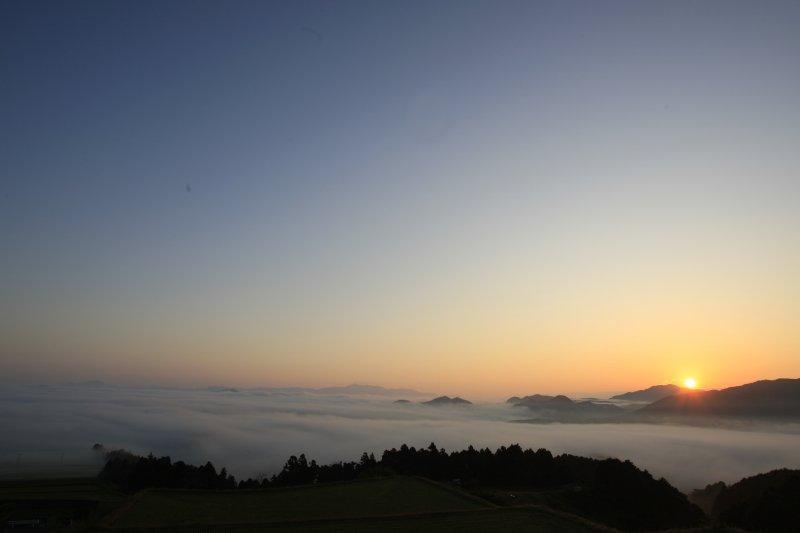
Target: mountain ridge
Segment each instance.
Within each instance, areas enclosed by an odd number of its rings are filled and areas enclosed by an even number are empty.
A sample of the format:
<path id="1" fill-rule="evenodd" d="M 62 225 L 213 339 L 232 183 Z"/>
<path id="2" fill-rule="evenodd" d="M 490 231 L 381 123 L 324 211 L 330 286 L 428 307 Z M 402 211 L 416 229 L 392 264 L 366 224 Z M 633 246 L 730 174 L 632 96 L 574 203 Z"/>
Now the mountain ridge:
<path id="1" fill-rule="evenodd" d="M 640 401 L 653 402 L 678 393 L 683 389 L 675 384 L 665 384 L 663 385 L 656 385 L 643 389 L 619 394 L 611 397 L 612 400 Z"/>
<path id="2" fill-rule="evenodd" d="M 440 396 L 431 400 L 420 402 L 424 405 L 430 405 L 434 406 L 441 405 L 472 405 L 472 402 L 469 401 L 457 396 L 452 398 L 448 396 Z"/>
<path id="3" fill-rule="evenodd" d="M 650 415 L 709 416 L 750 417 L 756 418 L 763 417 L 771 418 L 800 419 L 800 379 L 781 378 L 773 380 L 763 380 L 718 390 L 695 391 L 684 389 L 679 393 L 654 402 L 638 410 L 637 414 Z"/>

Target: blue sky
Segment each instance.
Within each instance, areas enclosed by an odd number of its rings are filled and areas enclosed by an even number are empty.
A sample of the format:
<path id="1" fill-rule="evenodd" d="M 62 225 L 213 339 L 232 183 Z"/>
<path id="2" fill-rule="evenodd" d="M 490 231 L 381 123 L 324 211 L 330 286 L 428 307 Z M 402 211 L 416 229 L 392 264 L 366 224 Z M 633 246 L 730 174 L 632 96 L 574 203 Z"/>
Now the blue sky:
<path id="1" fill-rule="evenodd" d="M 789 2 L 459 2 L 4 2 L 0 7 L 1 322 L 0 369 L 12 380 L 102 379 L 127 381 L 325 384 L 358 380 L 428 388 L 436 381 L 483 392 L 524 384 L 587 390 L 609 358 L 627 371 L 605 376 L 604 390 L 698 373 L 709 383 L 797 373 L 800 242 L 800 149 L 800 3 Z M 726 362 L 750 360 L 755 352 L 763 362 L 728 371 Z M 496 372 L 493 383 L 478 383 L 487 370 Z"/>

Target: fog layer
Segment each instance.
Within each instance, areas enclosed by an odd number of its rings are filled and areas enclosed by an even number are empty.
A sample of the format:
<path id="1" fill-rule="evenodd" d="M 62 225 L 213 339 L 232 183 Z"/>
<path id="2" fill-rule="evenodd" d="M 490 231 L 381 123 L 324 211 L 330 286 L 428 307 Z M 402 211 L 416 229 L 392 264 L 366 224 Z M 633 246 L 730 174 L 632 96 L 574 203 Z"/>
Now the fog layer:
<path id="1" fill-rule="evenodd" d="M 628 459 L 658 477 L 662 476 L 684 491 L 720 480 L 731 482 L 749 475 L 781 467 L 800 468 L 800 427 L 783 426 L 755 431 L 642 424 L 559 424 L 539 425 L 510 423 L 522 416 L 517 409 L 500 404 L 437 408 L 415 404 L 396 404 L 384 397 L 354 397 L 268 391 L 146 389 L 74 385 L 38 387 L 0 386 L 0 477 L 19 475 L 33 464 L 45 469 L 65 463 L 91 464 L 90 447 L 96 442 L 145 454 L 167 455 L 193 463 L 211 461 L 218 467 L 226 466 L 237 478 L 275 473 L 289 455 L 303 453 L 322 462 L 357 459 L 362 451 L 376 452 L 403 444 L 426 446 L 432 441 L 448 450 L 520 443 L 523 447 L 546 448 L 553 452 Z"/>

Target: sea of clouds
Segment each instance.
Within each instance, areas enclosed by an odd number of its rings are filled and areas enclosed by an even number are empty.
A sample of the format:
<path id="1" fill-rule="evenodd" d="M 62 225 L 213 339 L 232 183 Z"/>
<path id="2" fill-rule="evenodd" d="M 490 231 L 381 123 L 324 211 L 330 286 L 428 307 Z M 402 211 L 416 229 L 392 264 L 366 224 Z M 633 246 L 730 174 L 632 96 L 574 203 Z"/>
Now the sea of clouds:
<path id="1" fill-rule="evenodd" d="M 32 386 L 0 385 L 0 477 L 55 473 L 65 465 L 96 472 L 101 462 L 90 450 L 94 442 L 143 454 L 166 455 L 196 464 L 210 461 L 239 477 L 269 475 L 278 471 L 289 455 L 302 453 L 321 462 L 357 459 L 363 451 L 376 453 L 405 443 L 419 447 L 434 443 L 451 451 L 469 446 L 492 447 L 514 443 L 533 448 L 548 448 L 551 452 L 628 459 L 658 477 L 664 477 L 684 491 L 721 480 L 732 483 L 746 476 L 782 467 L 800 468 L 800 426 L 786 425 L 746 430 L 642 424 L 524 424 L 511 422 L 522 417 L 519 409 L 503 404 L 479 404 L 469 407 L 434 407 L 417 404 L 394 404 L 391 397 L 318 394 L 311 391 L 247 390 L 200 390 L 120 387 L 96 384 L 88 385 Z"/>

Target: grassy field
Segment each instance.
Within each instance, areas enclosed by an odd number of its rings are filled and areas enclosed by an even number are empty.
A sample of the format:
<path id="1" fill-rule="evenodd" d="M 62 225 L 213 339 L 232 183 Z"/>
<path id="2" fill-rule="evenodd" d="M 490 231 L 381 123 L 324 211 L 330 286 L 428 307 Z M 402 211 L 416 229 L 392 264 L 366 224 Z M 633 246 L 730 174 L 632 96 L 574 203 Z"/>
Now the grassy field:
<path id="1" fill-rule="evenodd" d="M 103 501 L 118 501 L 125 498 L 123 494 L 100 482 L 95 478 L 68 478 L 66 479 L 37 479 L 5 481 L 0 481 L 0 501 L 41 500 L 80 500 Z"/>
<path id="2" fill-rule="evenodd" d="M 36 519 L 51 528 L 59 528 L 71 523 L 92 523 L 118 506 L 125 500 L 126 496 L 94 478 L 69 478 L 67 479 L 47 479 L 0 481 L 0 524 L 5 524 L 9 521 Z"/>
<path id="3" fill-rule="evenodd" d="M 162 533 L 170 532 L 175 533 L 238 533 L 251 532 L 278 533 L 324 533 L 339 532 L 372 533 L 390 532 L 399 533 L 498 533 L 511 531 L 525 533 L 558 532 L 584 532 L 615 531 L 585 521 L 577 517 L 552 512 L 546 509 L 531 507 L 489 508 L 473 510 L 378 517 L 371 517 L 264 523 L 170 526 L 155 528 L 114 528 L 105 531 L 116 533 L 136 533 L 152 530 Z"/>
<path id="4" fill-rule="evenodd" d="M 56 478 L 84 478 L 93 477 L 97 475 L 99 471 L 98 465 L 89 463 L 73 463 L 33 462 L 27 462 L 19 464 L 15 461 L 6 461 L 0 461 L 0 481 L 7 481 L 24 479 L 26 480 L 39 479 L 46 480 Z"/>
<path id="5" fill-rule="evenodd" d="M 119 514 L 113 522 L 115 526 L 137 526 L 230 523 L 238 522 L 257 523 L 297 520 L 344 518 L 363 516 L 390 515 L 487 508 L 492 505 L 468 495 L 427 481 L 411 477 L 393 477 L 348 483 L 305 486 L 292 488 L 245 491 L 208 491 L 151 490 L 139 495 L 127 511 Z"/>
<path id="6" fill-rule="evenodd" d="M 319 532 L 350 531 L 367 533 L 384 531 L 418 533 L 439 531 L 456 533 L 516 531 L 527 532 L 562 531 L 609 531 L 577 517 L 535 506 L 501 508 L 452 487 L 413 477 L 393 477 L 346 483 L 254 491 L 214 492 L 154 490 L 141 493 L 125 508 L 112 516 L 108 523 L 112 532 L 141 531 L 156 528 L 160 531 L 219 533 L 253 531 L 278 532 Z"/>
<path id="7" fill-rule="evenodd" d="M 109 533 L 140 532 L 156 529 L 160 531 L 220 533 L 254 531 L 298 533 L 348 531 L 368 533 L 389 532 L 421 533 L 438 531 L 455 533 L 516 531 L 527 532 L 560 531 L 601 531 L 605 529 L 574 516 L 535 505 L 501 507 L 454 487 L 419 478 L 398 476 L 352 482 L 259 490 L 229 491 L 149 490 L 129 497 L 92 478 L 0 482 L 0 517 L 2 521 L 34 518 L 43 519 L 51 528 L 77 522 L 84 525 L 74 530 L 105 531 Z"/>

